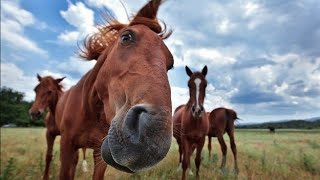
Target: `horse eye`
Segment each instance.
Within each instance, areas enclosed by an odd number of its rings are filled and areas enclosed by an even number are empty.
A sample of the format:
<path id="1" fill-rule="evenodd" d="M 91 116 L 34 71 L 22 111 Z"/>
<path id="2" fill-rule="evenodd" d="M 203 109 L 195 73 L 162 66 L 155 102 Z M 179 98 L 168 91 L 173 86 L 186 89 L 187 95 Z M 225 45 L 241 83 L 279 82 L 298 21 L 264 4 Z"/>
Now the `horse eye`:
<path id="1" fill-rule="evenodd" d="M 47 94 L 47 95 L 51 95 L 52 93 L 52 91 L 48 91 Z"/>
<path id="2" fill-rule="evenodd" d="M 121 43 L 126 45 L 127 44 L 128 44 L 133 41 L 133 37 L 132 32 L 128 31 L 126 31 L 122 34 L 121 39 Z"/>

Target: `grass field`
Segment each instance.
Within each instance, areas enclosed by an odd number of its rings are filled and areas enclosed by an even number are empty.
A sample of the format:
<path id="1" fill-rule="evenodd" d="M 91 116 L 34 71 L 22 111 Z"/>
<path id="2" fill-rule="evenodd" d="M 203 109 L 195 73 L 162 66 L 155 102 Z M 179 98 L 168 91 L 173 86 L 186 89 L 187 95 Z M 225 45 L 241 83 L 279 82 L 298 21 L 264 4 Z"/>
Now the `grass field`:
<path id="1" fill-rule="evenodd" d="M 237 178 L 243 179 L 320 179 L 320 130 L 279 130 L 274 134 L 270 134 L 265 130 L 236 130 L 236 141 L 238 149 L 238 160 L 240 172 Z M 8 179 L 12 180 L 19 179 L 40 179 L 44 170 L 46 146 L 44 128 L 1 128 L 1 179 Z M 131 174 L 123 173 L 112 168 L 108 167 L 105 174 L 105 179 L 132 179 L 136 180 L 141 179 L 181 179 L 181 171 L 178 171 L 178 148 L 174 139 L 172 145 L 167 157 L 155 167 L 145 172 L 136 174 Z M 200 179 L 234 179 L 233 168 L 233 157 L 228 145 L 227 170 L 223 173 L 217 168 L 220 164 L 221 156 L 220 147 L 216 139 L 213 139 L 213 157 L 209 161 L 207 147 L 206 145 L 202 153 L 203 158 L 200 169 Z M 81 169 L 82 152 L 80 158 L 77 169 L 76 178 L 82 180 L 87 179 L 91 179 L 93 165 L 92 156 L 92 152 L 90 149 L 87 154 L 90 171 L 85 173 Z M 54 158 L 51 165 L 50 174 L 50 179 L 58 179 L 59 159 L 59 138 L 57 138 L 55 143 L 54 152 Z M 191 162 L 193 171 L 195 173 L 194 155 Z M 229 142 L 228 136 L 225 134 L 225 139 Z M 189 176 L 189 179 L 195 179 L 195 176 Z"/>

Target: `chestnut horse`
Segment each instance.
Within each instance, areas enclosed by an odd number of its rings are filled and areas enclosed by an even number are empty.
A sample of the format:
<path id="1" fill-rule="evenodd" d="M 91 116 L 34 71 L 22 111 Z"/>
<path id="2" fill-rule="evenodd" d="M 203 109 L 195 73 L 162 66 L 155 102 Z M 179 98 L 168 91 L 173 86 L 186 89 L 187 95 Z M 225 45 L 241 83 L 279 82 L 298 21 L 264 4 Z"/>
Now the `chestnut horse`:
<path id="1" fill-rule="evenodd" d="M 39 118 L 46 108 L 50 111 L 46 114 L 45 121 L 45 125 L 47 129 L 46 134 L 47 145 L 46 160 L 46 164 L 43 179 L 49 179 L 49 171 L 50 165 L 52 158 L 52 154 L 54 142 L 56 136 L 60 135 L 60 131 L 55 121 L 55 112 L 57 103 L 59 99 L 63 94 L 62 87 L 60 83 L 65 77 L 56 79 L 50 76 L 42 77 L 40 75 L 36 75 L 40 83 L 34 88 L 35 94 L 36 92 L 36 97 L 35 101 L 29 111 L 29 113 L 33 119 Z M 83 147 L 83 170 L 86 171 L 86 166 L 85 153 L 86 149 Z"/>
<path id="2" fill-rule="evenodd" d="M 205 142 L 205 138 L 208 132 L 209 128 L 209 123 L 203 106 L 205 95 L 205 91 L 207 84 L 205 77 L 207 73 L 207 65 L 203 68 L 202 72 L 192 72 L 186 65 L 186 72 L 190 78 L 188 82 L 190 98 L 187 103 L 187 104 L 177 107 L 173 116 L 174 128 L 174 136 L 176 139 L 179 146 L 179 166 L 182 162 L 182 180 L 186 179 L 186 171 L 190 165 L 190 159 L 192 154 L 196 147 L 197 150 L 195 160 L 196 168 L 196 176 L 199 177 L 199 169 L 201 161 L 201 152 Z"/>
<path id="3" fill-rule="evenodd" d="M 209 159 L 211 156 L 211 138 L 216 136 L 218 140 L 220 145 L 223 156 L 220 168 L 222 169 L 224 168 L 226 163 L 227 147 L 225 142 L 223 136 L 227 131 L 228 136 L 229 134 L 231 148 L 234 156 L 234 168 L 237 174 L 239 171 L 237 161 L 237 151 L 235 142 L 234 131 L 234 122 L 237 118 L 238 120 L 237 114 L 234 110 L 221 107 L 213 110 L 209 113 L 208 111 L 207 114 L 209 118 L 210 126 L 208 136 L 209 143 L 208 141 Z"/>
<path id="4" fill-rule="evenodd" d="M 105 26 L 100 26 L 98 32 L 88 37 L 85 41 L 81 56 L 88 60 L 98 60 L 93 68 L 81 78 L 79 82 L 63 95 L 58 102 L 56 112 L 56 123 L 60 126 L 61 134 L 61 156 L 60 179 L 73 179 L 78 157 L 78 149 L 84 147 L 94 149 L 94 179 L 103 179 L 106 164 L 101 162 L 101 158 L 108 164 L 122 171 L 129 172 L 137 172 L 153 166 L 163 159 L 169 150 L 172 137 L 171 94 L 168 80 L 167 71 L 173 67 L 173 57 L 163 41 L 172 33 L 159 25 L 156 15 L 162 0 L 154 0 L 148 2 L 132 19 L 129 24 L 122 24 L 113 19 Z"/>

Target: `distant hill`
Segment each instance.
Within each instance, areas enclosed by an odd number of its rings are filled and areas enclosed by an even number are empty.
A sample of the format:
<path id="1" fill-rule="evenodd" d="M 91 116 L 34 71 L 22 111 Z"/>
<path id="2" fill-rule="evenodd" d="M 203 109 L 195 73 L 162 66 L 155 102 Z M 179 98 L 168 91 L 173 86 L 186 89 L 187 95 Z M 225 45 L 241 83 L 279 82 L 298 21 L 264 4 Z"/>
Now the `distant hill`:
<path id="1" fill-rule="evenodd" d="M 320 119 L 320 117 L 314 117 L 305 119 L 303 120 L 307 121 L 319 121 Z"/>
<path id="2" fill-rule="evenodd" d="M 252 124 L 244 124 L 236 125 L 236 128 L 246 128 L 261 129 L 265 129 L 269 127 L 270 126 L 274 127 L 277 129 L 286 129 L 284 128 L 293 129 L 315 129 L 320 128 L 320 117 L 319 119 L 305 120 L 294 120 L 286 121 L 268 122 Z"/>

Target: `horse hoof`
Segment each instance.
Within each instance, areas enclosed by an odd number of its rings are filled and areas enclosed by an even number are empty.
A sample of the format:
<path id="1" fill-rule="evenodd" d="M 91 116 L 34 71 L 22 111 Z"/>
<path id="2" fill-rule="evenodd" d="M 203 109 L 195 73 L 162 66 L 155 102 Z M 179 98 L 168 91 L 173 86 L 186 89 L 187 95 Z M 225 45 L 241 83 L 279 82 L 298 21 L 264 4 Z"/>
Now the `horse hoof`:
<path id="1" fill-rule="evenodd" d="M 189 170 L 189 175 L 192 176 L 193 176 L 193 174 L 192 170 Z"/>
<path id="2" fill-rule="evenodd" d="M 220 168 L 220 173 L 223 175 L 227 173 L 227 169 L 224 167 L 222 168 Z"/>

